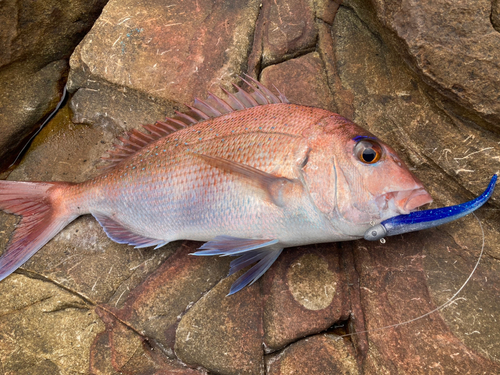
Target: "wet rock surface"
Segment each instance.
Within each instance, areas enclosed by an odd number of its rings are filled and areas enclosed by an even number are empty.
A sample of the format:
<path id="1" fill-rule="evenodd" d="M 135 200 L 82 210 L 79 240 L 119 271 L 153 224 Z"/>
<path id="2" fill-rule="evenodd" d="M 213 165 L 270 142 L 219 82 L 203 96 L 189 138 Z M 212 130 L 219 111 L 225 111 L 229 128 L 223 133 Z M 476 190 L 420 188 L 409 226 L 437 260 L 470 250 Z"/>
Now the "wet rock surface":
<path id="1" fill-rule="evenodd" d="M 27 70 L 25 66 L 18 64 L 9 68 L 0 69 L 0 81 L 3 88 L 0 95 L 0 119 L 2 126 L 0 130 L 0 168 L 4 169 L 13 163 L 22 146 L 26 142 L 35 124 L 48 115 L 58 102 L 62 92 L 64 77 L 69 69 L 67 61 L 59 60 L 47 65 L 38 70 Z"/>
<path id="2" fill-rule="evenodd" d="M 473 216 L 436 229 L 388 238 L 386 244 L 361 241 L 315 245 L 286 250 L 261 280 L 233 296 L 225 297 L 235 276 L 225 279 L 230 259 L 190 257 L 200 243 L 178 241 L 160 249 L 136 249 L 111 242 L 93 218 L 81 217 L 67 227 L 18 271 L 0 284 L 0 364 L 6 374 L 26 373 L 161 374 L 296 374 L 455 373 L 492 374 L 500 372 L 498 313 L 500 273 L 500 218 L 497 191 L 488 204 Z M 98 174 L 99 159 L 121 132 L 159 119 L 192 102 L 192 96 L 206 97 L 207 91 L 239 81 L 235 76 L 249 71 L 267 85 L 279 88 L 293 102 L 326 108 L 346 116 L 387 141 L 410 166 L 434 198 L 433 207 L 460 203 L 482 193 L 491 175 L 500 169 L 498 79 L 500 33 L 495 29 L 498 1 L 419 3 L 415 2 L 346 0 L 342 3 L 324 0 L 264 1 L 207 1 L 110 1 L 93 28 L 72 54 L 68 85 L 73 96 L 67 105 L 38 136 L 18 168 L 7 177 L 13 180 L 82 181 Z M 447 302 L 467 279 L 482 249 L 484 230 L 484 254 L 477 271 L 452 305 L 422 319 L 396 327 L 379 329 L 414 319 Z M 40 77 L 32 100 L 52 106 L 57 80 Z M 1 141 L 14 148 L 23 135 L 4 136 L 14 112 L 5 106 L 1 113 Z M 0 212 L 0 248 L 4 249 L 18 219 Z M 47 70 L 60 78 L 65 63 L 55 62 Z M 0 96 L 8 97 L 10 90 L 2 85 Z M 348 338 L 339 338 L 339 333 L 359 333 Z"/>
<path id="3" fill-rule="evenodd" d="M 0 22 L 2 26 L 0 33 L 0 103 L 0 171 L 11 164 L 30 135 L 55 107 L 61 96 L 68 72 L 68 59 L 74 49 L 91 27 L 107 0 L 84 1 L 74 0 L 63 3 L 56 1 L 39 2 L 6 0 L 0 4 Z"/>

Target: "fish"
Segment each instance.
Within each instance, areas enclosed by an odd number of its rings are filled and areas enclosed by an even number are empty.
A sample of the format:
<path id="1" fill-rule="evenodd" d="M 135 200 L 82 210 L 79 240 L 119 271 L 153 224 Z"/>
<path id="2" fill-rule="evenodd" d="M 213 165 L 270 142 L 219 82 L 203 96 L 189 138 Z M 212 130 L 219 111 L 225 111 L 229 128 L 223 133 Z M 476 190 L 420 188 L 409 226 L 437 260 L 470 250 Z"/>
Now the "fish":
<path id="1" fill-rule="evenodd" d="M 230 265 L 229 276 L 250 266 L 231 286 L 230 295 L 255 282 L 265 273 L 285 248 L 316 243 L 356 240 L 362 238 L 376 226 L 392 218 L 410 214 L 433 199 L 392 148 L 376 136 L 340 115 L 323 109 L 290 103 L 282 93 L 275 94 L 257 80 L 246 75 L 247 91 L 233 84 L 235 92 L 224 89 L 225 99 L 210 93 L 205 101 L 197 98 L 187 111 L 143 127 L 144 131 L 134 130 L 119 138 L 120 143 L 107 153 L 106 164 L 99 175 L 81 183 L 0 181 L 0 210 L 22 217 L 0 259 L 0 281 L 10 275 L 66 226 L 81 215 L 92 214 L 112 241 L 138 248 L 163 246 L 172 241 L 189 240 L 206 242 L 192 256 L 236 256 Z"/>

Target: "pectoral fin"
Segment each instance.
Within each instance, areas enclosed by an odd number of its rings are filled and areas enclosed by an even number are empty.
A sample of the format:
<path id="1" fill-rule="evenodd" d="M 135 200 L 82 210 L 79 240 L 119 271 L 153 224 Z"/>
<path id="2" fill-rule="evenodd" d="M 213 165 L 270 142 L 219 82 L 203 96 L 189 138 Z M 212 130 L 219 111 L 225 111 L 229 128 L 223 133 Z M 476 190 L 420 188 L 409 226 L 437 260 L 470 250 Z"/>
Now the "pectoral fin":
<path id="1" fill-rule="evenodd" d="M 234 294 L 242 289 L 246 286 L 252 284 L 264 274 L 279 256 L 283 249 L 277 244 L 279 240 L 237 238 L 229 236 L 218 236 L 213 240 L 208 242 L 201 246 L 202 251 L 198 251 L 192 254 L 198 256 L 208 256 L 212 255 L 227 256 L 233 256 L 242 255 L 231 262 L 229 274 L 230 275 L 252 264 L 254 264 L 251 268 L 236 280 L 233 284 L 228 295 Z"/>
<path id="2" fill-rule="evenodd" d="M 296 179 L 290 179 L 283 177 L 279 177 L 262 171 L 256 168 L 220 157 L 201 154 L 196 153 L 195 155 L 199 157 L 212 166 L 219 168 L 228 172 L 237 174 L 249 180 L 263 190 L 270 198 L 273 203 L 281 207 L 285 204 L 287 196 L 303 192 L 302 183 Z"/>

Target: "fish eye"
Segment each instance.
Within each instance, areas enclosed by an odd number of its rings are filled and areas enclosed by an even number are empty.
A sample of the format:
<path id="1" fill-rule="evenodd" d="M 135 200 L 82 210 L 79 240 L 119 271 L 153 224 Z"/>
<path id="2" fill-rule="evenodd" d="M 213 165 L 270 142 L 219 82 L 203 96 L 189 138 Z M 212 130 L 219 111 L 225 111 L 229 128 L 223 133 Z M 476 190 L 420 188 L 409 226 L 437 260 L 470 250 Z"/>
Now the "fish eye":
<path id="1" fill-rule="evenodd" d="M 370 140 L 365 139 L 360 141 L 355 145 L 354 150 L 354 155 L 362 162 L 366 164 L 373 164 L 379 161 L 382 155 L 382 148 L 376 141 Z"/>

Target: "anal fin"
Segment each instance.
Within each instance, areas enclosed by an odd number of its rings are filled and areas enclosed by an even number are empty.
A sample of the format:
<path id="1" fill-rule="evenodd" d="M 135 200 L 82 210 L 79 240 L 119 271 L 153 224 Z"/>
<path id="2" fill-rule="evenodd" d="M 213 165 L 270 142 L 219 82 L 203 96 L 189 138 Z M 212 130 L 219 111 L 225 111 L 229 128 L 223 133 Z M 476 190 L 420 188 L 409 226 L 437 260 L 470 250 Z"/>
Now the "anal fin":
<path id="1" fill-rule="evenodd" d="M 228 295 L 234 294 L 248 285 L 252 285 L 256 281 L 265 273 L 279 256 L 283 249 L 278 244 L 279 240 L 259 239 L 250 239 L 227 236 L 218 236 L 213 240 L 208 242 L 201 246 L 202 251 L 197 251 L 191 255 L 204 256 L 216 255 L 223 256 L 241 256 L 231 262 L 229 274 L 230 275 L 252 264 L 254 264 L 251 268 L 236 280 L 233 284 Z"/>
<path id="2" fill-rule="evenodd" d="M 102 214 L 91 213 L 103 228 L 108 237 L 115 242 L 122 244 L 126 244 L 134 246 L 136 248 L 141 248 L 155 246 L 156 249 L 165 245 L 169 242 L 167 241 L 149 238 L 134 233 L 116 221 Z"/>

